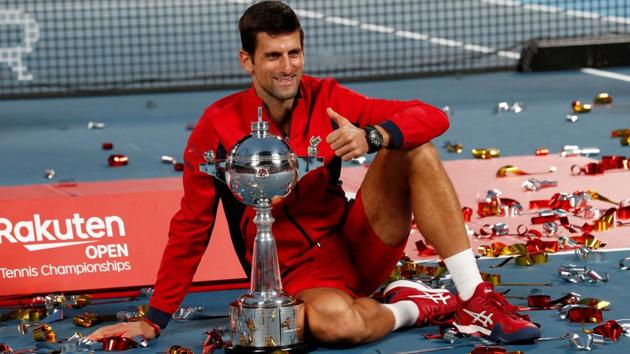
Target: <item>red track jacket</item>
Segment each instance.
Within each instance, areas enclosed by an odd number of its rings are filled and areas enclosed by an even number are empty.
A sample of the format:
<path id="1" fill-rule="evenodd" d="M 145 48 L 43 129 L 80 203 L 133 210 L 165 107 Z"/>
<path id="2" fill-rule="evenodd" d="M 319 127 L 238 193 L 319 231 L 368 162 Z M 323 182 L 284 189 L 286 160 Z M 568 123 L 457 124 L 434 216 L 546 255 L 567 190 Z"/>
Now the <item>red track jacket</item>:
<path id="1" fill-rule="evenodd" d="M 341 163 L 324 139 L 335 129 L 325 110 L 330 107 L 359 127 L 372 124 L 380 124 L 391 136 L 391 148 L 412 148 L 425 143 L 442 134 L 448 127 L 447 117 L 442 111 L 419 101 L 401 101 L 369 98 L 350 90 L 331 79 L 321 79 L 303 76 L 292 114 L 289 136 L 285 139 L 297 156 L 306 156 L 310 138 L 319 135 L 323 141 L 318 147 L 320 157 L 324 157 L 325 166 L 308 174 L 299 181 L 292 193 L 273 209 L 273 233 L 276 238 L 281 272 L 286 273 L 299 264 L 301 255 L 323 238 L 335 232 L 344 215 L 346 200 L 339 178 Z M 252 88 L 226 97 L 207 108 L 190 136 L 184 154 L 185 168 L 183 177 L 184 195 L 181 201 L 181 208 L 171 221 L 168 242 L 163 254 L 153 296 L 150 301 L 149 319 L 164 327 L 183 299 L 192 281 L 193 276 L 208 244 L 216 216 L 218 201 L 222 199 L 232 239 L 242 264 L 248 275 L 256 229 L 253 223 L 254 209 L 238 202 L 221 182 L 199 171 L 199 165 L 204 162 L 204 151 L 214 150 L 221 159 L 240 140 L 251 133 L 250 123 L 257 119 L 257 109 L 264 104 Z M 282 136 L 277 127 L 270 122 L 270 134 Z M 269 121 L 268 112 L 264 110 L 263 119 Z"/>

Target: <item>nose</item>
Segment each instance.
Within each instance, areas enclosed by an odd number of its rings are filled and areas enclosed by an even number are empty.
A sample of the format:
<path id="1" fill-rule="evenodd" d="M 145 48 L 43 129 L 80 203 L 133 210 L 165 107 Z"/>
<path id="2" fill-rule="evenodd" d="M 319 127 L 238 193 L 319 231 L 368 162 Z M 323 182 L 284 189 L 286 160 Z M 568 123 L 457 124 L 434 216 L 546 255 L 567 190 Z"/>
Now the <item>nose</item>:
<path id="1" fill-rule="evenodd" d="M 284 74 L 291 74 L 292 72 L 292 66 L 293 66 L 290 58 L 288 54 L 284 54 L 282 57 L 280 64 L 280 71 Z"/>

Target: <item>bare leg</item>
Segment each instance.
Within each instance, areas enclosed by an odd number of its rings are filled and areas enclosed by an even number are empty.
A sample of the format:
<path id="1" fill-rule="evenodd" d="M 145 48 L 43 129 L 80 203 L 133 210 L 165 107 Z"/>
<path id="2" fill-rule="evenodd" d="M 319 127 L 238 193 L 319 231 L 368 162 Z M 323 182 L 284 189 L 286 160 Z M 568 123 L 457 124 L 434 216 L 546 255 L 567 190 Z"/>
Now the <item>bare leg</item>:
<path id="1" fill-rule="evenodd" d="M 371 342 L 382 338 L 393 330 L 394 324 L 393 314 L 381 304 L 370 298 L 353 298 L 342 290 L 331 288 L 316 288 L 303 291 L 298 296 L 305 304 L 306 329 L 308 334 L 318 342 L 330 345 L 353 345 Z"/>
<path id="2" fill-rule="evenodd" d="M 432 144 L 429 143 L 408 151 L 398 150 L 384 150 L 378 153 L 371 165 L 361 187 L 361 196 L 364 209 L 371 227 L 383 242 L 389 246 L 398 246 L 407 240 L 413 214 L 419 229 L 428 242 L 432 244 L 443 258 L 456 254 L 470 247 L 466 233 L 460 205 L 451 183 Z M 370 342 L 380 339 L 392 331 L 394 327 L 394 317 L 392 312 L 381 304 L 369 298 L 355 299 L 339 289 L 327 288 L 317 288 L 304 291 L 297 296 L 306 303 L 306 331 L 317 341 L 332 345 L 350 345 Z"/>
<path id="3" fill-rule="evenodd" d="M 456 254 L 470 247 L 466 233 L 460 205 L 451 182 L 443 167 L 435 148 L 430 142 L 411 150 L 383 150 L 378 153 L 371 165 L 361 187 L 361 194 L 366 214 L 372 228 L 385 244 L 393 246 L 406 242 L 412 213 L 421 233 L 443 258 Z"/>

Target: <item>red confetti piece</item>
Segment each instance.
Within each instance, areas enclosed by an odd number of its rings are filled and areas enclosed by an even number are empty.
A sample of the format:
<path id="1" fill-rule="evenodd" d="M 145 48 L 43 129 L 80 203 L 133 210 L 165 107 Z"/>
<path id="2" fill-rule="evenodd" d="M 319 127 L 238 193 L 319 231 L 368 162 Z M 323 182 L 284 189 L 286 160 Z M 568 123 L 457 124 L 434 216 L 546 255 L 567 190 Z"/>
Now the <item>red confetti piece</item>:
<path id="1" fill-rule="evenodd" d="M 567 314 L 567 318 L 572 322 L 581 323 L 598 323 L 602 322 L 602 311 L 599 309 L 588 307 L 584 308 L 580 307 L 581 308 L 574 308 L 569 310 Z"/>
<path id="2" fill-rule="evenodd" d="M 617 341 L 623 333 L 623 329 L 621 325 L 620 325 L 614 320 L 608 320 L 605 324 L 595 327 L 593 330 L 594 333 L 599 334 L 607 338 Z"/>
<path id="3" fill-rule="evenodd" d="M 129 338 L 123 337 L 108 337 L 101 340 L 103 347 L 103 351 L 122 351 L 137 347 L 139 345 L 135 341 Z"/>
<path id="4" fill-rule="evenodd" d="M 418 253 L 418 255 L 422 257 L 427 257 L 437 255 L 437 253 L 434 249 L 429 247 L 423 240 L 420 240 L 416 242 L 415 243 Z"/>
<path id="5" fill-rule="evenodd" d="M 465 222 L 470 222 L 472 217 L 473 212 L 472 208 L 468 207 L 463 207 L 462 210 L 463 215 Z"/>
<path id="6" fill-rule="evenodd" d="M 533 307 L 545 309 L 547 309 L 551 307 L 551 297 L 548 295 L 530 295 L 527 297 L 528 305 L 528 306 Z"/>
<path id="7" fill-rule="evenodd" d="M 549 153 L 549 149 L 547 148 L 537 148 L 535 151 L 535 156 L 547 156 Z"/>
<path id="8" fill-rule="evenodd" d="M 119 154 L 113 154 L 115 155 L 110 155 L 108 159 L 108 163 L 110 167 L 119 167 L 128 165 L 128 157 L 127 155 Z"/>
<path id="9" fill-rule="evenodd" d="M 621 129 L 613 130 L 611 133 L 611 137 L 615 138 L 620 137 L 626 137 L 630 136 L 630 128 L 625 128 L 627 129 Z"/>

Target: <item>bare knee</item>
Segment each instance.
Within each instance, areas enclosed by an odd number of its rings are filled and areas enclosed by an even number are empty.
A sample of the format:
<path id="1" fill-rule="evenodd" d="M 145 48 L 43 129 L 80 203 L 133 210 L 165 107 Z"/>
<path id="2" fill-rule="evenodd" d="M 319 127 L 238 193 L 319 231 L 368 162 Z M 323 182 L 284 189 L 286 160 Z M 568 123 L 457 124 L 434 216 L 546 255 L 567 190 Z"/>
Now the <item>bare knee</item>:
<path id="1" fill-rule="evenodd" d="M 429 142 L 422 145 L 416 147 L 412 149 L 407 152 L 407 157 L 409 162 L 417 162 L 415 161 L 429 162 L 440 161 L 439 153 L 435 147 L 431 142 Z"/>
<path id="2" fill-rule="evenodd" d="M 367 337 L 367 328 L 364 320 L 351 304 L 345 301 L 323 300 L 319 297 L 318 301 L 305 301 L 306 319 L 308 332 L 312 338 L 321 343 L 332 345 L 357 345 L 365 342 Z"/>

